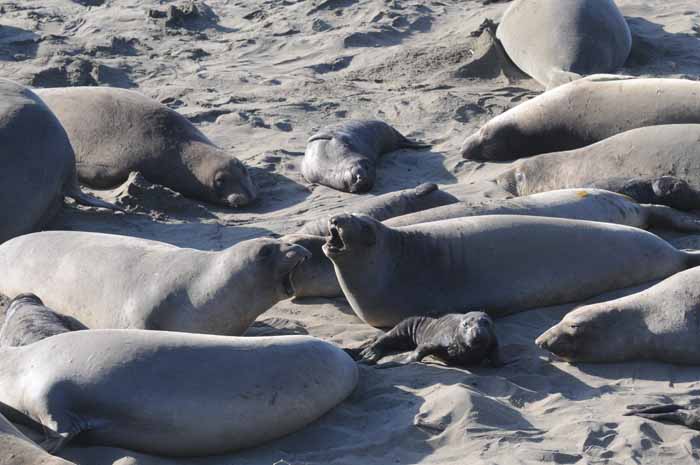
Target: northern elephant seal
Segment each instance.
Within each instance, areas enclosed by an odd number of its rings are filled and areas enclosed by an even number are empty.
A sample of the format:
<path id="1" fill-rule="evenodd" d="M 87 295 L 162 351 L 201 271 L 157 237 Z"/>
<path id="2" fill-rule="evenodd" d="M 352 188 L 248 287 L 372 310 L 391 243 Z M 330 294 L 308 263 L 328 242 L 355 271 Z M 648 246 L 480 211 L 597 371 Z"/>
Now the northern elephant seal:
<path id="1" fill-rule="evenodd" d="M 678 208 L 687 208 L 695 202 L 694 208 L 700 208 L 700 195 L 673 195 L 678 190 L 673 183 L 664 183 L 663 179 L 675 179 L 687 183 L 686 190 L 697 193 L 700 189 L 700 124 L 678 125 L 651 126 L 635 129 L 616 135 L 595 144 L 575 150 L 545 154 L 515 162 L 511 168 L 496 178 L 497 184 L 509 193 L 521 196 L 558 189 L 581 187 L 591 184 L 597 185 L 609 178 L 622 179 L 650 178 L 657 181 L 651 190 L 652 201 Z M 626 189 L 627 194 L 634 195 L 634 189 Z M 615 188 L 614 184 L 602 184 L 607 188 Z"/>
<path id="2" fill-rule="evenodd" d="M 469 312 L 465 314 L 448 314 L 437 319 L 429 317 L 412 317 L 404 320 L 388 332 L 382 335 L 359 353 L 361 363 L 374 364 L 390 353 L 413 350 L 405 362 L 418 362 L 431 355 L 445 361 L 448 365 L 469 366 L 477 365 L 487 361 L 497 365 L 500 361 L 497 339 L 492 319 L 484 312 Z"/>
<path id="3" fill-rule="evenodd" d="M 312 297 L 323 297 L 330 298 L 342 296 L 342 290 L 336 276 L 332 262 L 326 257 L 323 251 L 323 246 L 326 242 L 326 237 L 304 234 L 292 234 L 281 237 L 284 241 L 301 246 L 308 250 L 311 254 L 310 258 L 297 266 L 291 274 L 291 280 L 295 298 Z"/>
<path id="4" fill-rule="evenodd" d="M 256 189 L 244 164 L 215 145 L 182 115 L 136 92 L 123 89 L 99 87 L 73 87 L 37 90 L 37 92 L 61 121 L 75 150 L 80 181 L 95 188 L 112 188 L 124 182 L 132 171 L 140 171 L 149 181 L 166 186 L 186 196 L 216 204 L 233 207 L 245 206 L 256 198 Z"/>
<path id="5" fill-rule="evenodd" d="M 542 334 L 536 341 L 539 346 L 570 362 L 587 362 L 612 363 L 633 360 L 651 360 L 679 364 L 700 365 L 700 341 L 697 336 L 700 322 L 700 268 L 694 268 L 676 274 L 641 292 L 614 300 L 580 307 L 567 314 L 562 321 Z"/>
<path id="6" fill-rule="evenodd" d="M 339 215 L 331 218 L 329 226 L 331 234 L 323 249 L 334 265 L 343 293 L 358 316 L 373 327 L 391 327 L 408 317 L 459 312 L 469 308 L 481 308 L 494 317 L 521 310 L 581 300 L 606 292 L 666 277 L 684 269 L 700 264 L 700 254 L 678 250 L 651 233 L 632 227 L 580 220 L 506 215 L 461 218 L 398 228 L 390 228 L 367 216 Z"/>
<path id="7" fill-rule="evenodd" d="M 28 292 L 38 295 L 50 307 L 64 315 L 73 317 L 91 329 L 135 328 L 232 335 L 241 335 L 257 317 L 276 303 L 293 295 L 290 274 L 297 265 L 311 255 L 303 247 L 268 238 L 245 241 L 218 252 L 205 252 L 138 238 L 95 233 L 57 231 L 36 233 L 13 239 L 0 246 L 0 269 L 7 270 L 0 281 L 0 292 L 11 297 Z"/>
<path id="8" fill-rule="evenodd" d="M 539 216 L 613 223 L 645 229 L 653 226 L 677 229 L 683 231 L 700 231 L 700 218 L 665 206 L 640 204 L 627 196 L 599 189 L 583 188 L 579 189 L 565 189 L 502 200 L 488 199 L 480 203 L 461 202 L 388 219 L 382 222 L 387 226 L 398 227 L 456 218 L 499 214 Z"/>
<path id="9" fill-rule="evenodd" d="M 347 211 L 358 214 L 365 214 L 380 221 L 399 216 L 460 202 L 456 197 L 442 190 L 434 183 L 424 183 L 414 188 L 393 192 L 370 198 L 348 206 Z M 298 233 L 320 236 L 328 236 L 328 220 L 332 215 L 325 216 L 309 221 L 300 229 Z"/>
<path id="10" fill-rule="evenodd" d="M 36 94 L 25 86 L 0 78 L 0 146 L 2 150 L 0 157 L 0 213 L 4 219 L 0 224 L 0 243 L 17 236 L 41 229 L 57 214 L 64 200 L 64 196 L 71 197 L 81 204 L 98 207 L 116 209 L 113 205 L 87 196 L 79 188 L 76 175 L 75 155 L 65 131 L 56 117 Z"/>
<path id="11" fill-rule="evenodd" d="M 339 190 L 352 193 L 365 193 L 373 187 L 376 176 L 376 162 L 381 155 L 403 148 L 427 148 L 429 145 L 411 141 L 385 122 L 376 120 L 352 120 L 323 128 L 309 138 L 301 168 L 302 174 L 308 182 L 321 184 Z"/>
<path id="12" fill-rule="evenodd" d="M 466 139 L 462 147 L 462 156 L 469 159 L 503 161 L 546 153 L 577 149 L 603 140 L 619 133 L 640 127 L 670 124 L 700 124 L 700 82 L 680 79 L 634 79 L 604 76 L 593 76 L 567 84 L 538 96 L 511 109 L 487 122 L 479 131 Z"/>
<path id="13" fill-rule="evenodd" d="M 583 75 L 612 72 L 624 65 L 631 51 L 632 39 L 628 24 L 613 0 L 515 0 L 505 13 L 497 30 L 497 36 L 509 57 L 520 69 L 548 88 L 552 88 L 579 78 Z"/>
<path id="14" fill-rule="evenodd" d="M 44 443 L 50 451 L 56 451 L 75 438 L 87 444 L 120 447 L 157 455 L 184 456 L 214 455 L 260 444 L 293 432 L 315 420 L 346 398 L 356 386 L 358 379 L 357 366 L 350 357 L 332 344 L 307 336 L 235 337 L 139 330 L 92 330 L 59 334 L 27 346 L 0 348 L 0 400 L 30 416 L 58 433 L 58 437 Z"/>

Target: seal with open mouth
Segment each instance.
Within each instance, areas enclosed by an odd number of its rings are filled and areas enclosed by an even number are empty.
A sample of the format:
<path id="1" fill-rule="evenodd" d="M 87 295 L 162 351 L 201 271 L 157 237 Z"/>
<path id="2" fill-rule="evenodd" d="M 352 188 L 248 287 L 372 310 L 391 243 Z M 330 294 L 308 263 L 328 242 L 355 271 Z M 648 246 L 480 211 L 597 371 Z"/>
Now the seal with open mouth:
<path id="1" fill-rule="evenodd" d="M 150 329 L 240 336 L 258 316 L 278 302 L 294 295 L 291 275 L 296 267 L 310 256 L 310 252 L 301 246 L 270 238 L 262 238 L 245 241 L 218 252 L 210 252 L 181 248 L 168 244 L 137 238 L 96 233 L 56 231 L 30 234 L 16 238 L 0 246 L 0 269 L 7 270 L 0 284 L 0 292 L 11 297 L 29 292 L 39 295 L 46 305 L 65 315 L 73 317 L 91 329 Z"/>

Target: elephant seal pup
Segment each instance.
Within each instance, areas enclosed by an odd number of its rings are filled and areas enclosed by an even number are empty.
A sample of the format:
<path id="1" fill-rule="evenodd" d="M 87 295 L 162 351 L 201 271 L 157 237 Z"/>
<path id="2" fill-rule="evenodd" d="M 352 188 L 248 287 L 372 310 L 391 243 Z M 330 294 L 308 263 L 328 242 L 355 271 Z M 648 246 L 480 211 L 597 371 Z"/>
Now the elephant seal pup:
<path id="1" fill-rule="evenodd" d="M 304 158 L 301 167 L 302 174 L 308 182 L 321 184 L 342 191 L 353 193 L 366 193 L 373 187 L 376 176 L 376 162 L 381 155 L 403 148 L 421 149 L 430 147 L 430 145 L 419 143 L 408 139 L 387 123 L 376 120 L 352 120 L 323 128 L 308 139 Z"/>
<path id="2" fill-rule="evenodd" d="M 552 191 L 504 200 L 488 200 L 479 204 L 463 202 L 435 208 L 393 218 L 382 222 L 387 226 L 398 227 L 456 218 L 500 214 L 537 216 L 584 220 L 620 224 L 645 229 L 653 226 L 677 229 L 683 231 L 700 231 L 700 218 L 662 205 L 643 205 L 624 195 L 598 189 L 587 188 L 585 189 L 567 189 Z"/>
<path id="3" fill-rule="evenodd" d="M 652 126 L 630 130 L 589 146 L 575 150 L 541 155 L 515 162 L 511 169 L 496 178 L 497 184 L 509 193 L 520 196 L 559 189 L 574 188 L 592 184 L 598 185 L 608 179 L 626 179 L 651 178 L 651 200 L 677 208 L 686 208 L 694 203 L 694 208 L 700 208 L 700 196 L 696 194 L 700 189 L 700 124 L 678 125 Z M 625 192 L 634 195 L 635 190 L 628 187 Z M 608 188 L 615 188 L 613 183 L 602 185 Z M 650 200 L 646 194 L 642 201 Z"/>
<path id="4" fill-rule="evenodd" d="M 695 430 L 700 430 L 700 408 L 690 408 L 675 404 L 668 404 L 642 408 L 634 408 L 624 414 L 626 416 L 637 416 L 656 421 L 679 424 Z"/>
<path id="5" fill-rule="evenodd" d="M 414 317 L 404 320 L 388 332 L 380 337 L 360 352 L 360 363 L 374 364 L 389 353 L 414 350 L 405 362 L 420 362 L 423 358 L 432 355 L 444 361 L 449 365 L 464 366 L 478 365 L 487 360 L 496 365 L 500 364 L 498 344 L 492 319 L 484 312 L 469 312 L 465 314 L 449 314 L 437 319 L 429 317 Z"/>
<path id="6" fill-rule="evenodd" d="M 389 193 L 365 200 L 349 206 L 348 210 L 354 213 L 367 215 L 380 221 L 399 216 L 460 202 L 455 196 L 443 191 L 435 183 L 423 183 L 415 188 Z M 331 214 L 308 222 L 298 233 L 320 236 L 328 236 L 328 220 Z"/>
<path id="7" fill-rule="evenodd" d="M 62 314 L 73 317 L 91 329 L 147 329 L 231 335 L 241 335 L 256 318 L 279 301 L 290 297 L 294 294 L 290 276 L 295 267 L 311 255 L 303 247 L 268 238 L 248 240 L 218 252 L 205 252 L 138 238 L 96 233 L 55 231 L 30 234 L 13 239 L 0 246 L 0 269 L 6 270 L 0 283 L 0 292 L 11 297 L 20 293 L 31 292 L 40 296 L 47 305 Z"/>
<path id="8" fill-rule="evenodd" d="M 632 42 L 631 32 L 625 19 L 613 0 L 515 0 L 505 13 L 497 30 L 497 35 L 507 54 L 518 67 L 546 87 L 551 88 L 591 74 L 614 72 L 624 64 L 630 54 Z"/>
<path id="9" fill-rule="evenodd" d="M 3 414 L 5 406 L 0 406 L 0 465 L 73 465 L 72 463 L 57 457 L 52 456 L 37 445 L 18 430 Z"/>
<path id="10" fill-rule="evenodd" d="M 59 334 L 27 346 L 0 348 L 0 372 L 7 374 L 0 379 L 0 400 L 21 411 L 58 433 L 60 439 L 43 443 L 50 452 L 55 452 L 75 438 L 86 444 L 119 447 L 156 455 L 181 456 L 208 456 L 255 446 L 296 431 L 318 418 L 346 398 L 358 382 L 358 367 L 346 353 L 331 344 L 309 336 L 232 337 L 140 330 L 91 330 Z"/>
<path id="11" fill-rule="evenodd" d="M 547 92 L 519 105 L 492 119 L 476 133 L 466 139 L 462 147 L 462 155 L 467 159 L 500 161 L 509 160 L 540 154 L 577 149 L 600 141 L 628 130 L 648 126 L 671 124 L 700 124 L 700 82 L 680 79 L 634 79 L 596 75 L 573 82 Z M 617 154 L 629 154 L 630 150 Z"/>
<path id="12" fill-rule="evenodd" d="M 390 228 L 367 216 L 339 215 L 331 218 L 329 226 L 331 235 L 322 249 L 333 263 L 343 292 L 356 314 L 368 324 L 378 327 L 392 327 L 407 317 L 458 312 L 466 308 L 483 308 L 494 317 L 522 310 L 582 300 L 611 290 L 623 288 L 666 277 L 689 267 L 700 265 L 700 254 L 678 250 L 651 233 L 632 227 L 587 221 L 525 216 L 504 215 L 461 218 L 398 228 Z"/>
<path id="13" fill-rule="evenodd" d="M 72 87 L 70 88 L 44 89 L 36 91 L 56 115 L 65 129 L 75 150 L 80 180 L 90 186 L 97 188 L 112 188 L 124 182 L 132 171 L 139 171 L 150 181 L 170 188 L 188 197 L 228 207 L 239 207 L 251 203 L 257 196 L 256 189 L 245 166 L 239 160 L 217 147 L 182 115 L 134 91 L 102 87 Z"/>
<path id="14" fill-rule="evenodd" d="M 40 298 L 33 294 L 20 294 L 9 303 L 4 323 L 0 329 L 0 347 L 11 346 L 21 346 L 28 345 L 51 336 L 68 332 L 89 329 L 73 318 L 61 315 L 44 306 Z"/>
<path id="15" fill-rule="evenodd" d="M 342 290 L 338 282 L 332 262 L 326 257 L 323 251 L 323 246 L 326 242 L 326 237 L 303 234 L 291 234 L 280 238 L 284 241 L 301 246 L 308 250 L 311 254 L 310 258 L 297 266 L 291 274 L 291 281 L 295 298 L 312 297 L 321 297 L 330 298 L 342 296 Z"/>
<path id="16" fill-rule="evenodd" d="M 677 364 L 700 365 L 700 342 L 698 338 L 697 329 L 700 324 L 700 268 L 694 268 L 674 275 L 641 292 L 614 300 L 580 307 L 567 314 L 562 321 L 548 330 L 536 339 L 536 344 L 568 362 L 584 362 L 613 363 L 634 360 L 650 360 Z"/>
<path id="17" fill-rule="evenodd" d="M 56 117 L 36 94 L 25 86 L 0 78 L 0 146 L 2 150 L 0 157 L 0 213 L 5 220 L 0 221 L 0 243 L 10 239 L 42 228 L 57 214 L 64 200 L 64 196 L 73 198 L 80 204 L 104 208 L 118 209 L 113 205 L 90 197 L 83 193 L 78 186 L 76 174 L 75 155 L 65 131 Z"/>

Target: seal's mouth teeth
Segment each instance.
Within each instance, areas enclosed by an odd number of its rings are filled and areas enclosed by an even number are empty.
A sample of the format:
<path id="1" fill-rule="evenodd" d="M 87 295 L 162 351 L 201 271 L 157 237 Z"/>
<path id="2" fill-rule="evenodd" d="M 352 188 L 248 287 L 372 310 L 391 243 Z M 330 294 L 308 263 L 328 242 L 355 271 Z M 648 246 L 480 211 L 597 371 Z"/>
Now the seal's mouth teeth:
<path id="1" fill-rule="evenodd" d="M 330 235 L 326 242 L 326 247 L 328 251 L 336 253 L 344 251 L 346 248 L 341 236 L 340 231 L 337 226 L 331 225 L 329 228 Z"/>
<path id="2" fill-rule="evenodd" d="M 290 297 L 295 295 L 295 291 L 292 279 L 292 275 L 294 271 L 294 269 L 291 270 L 283 279 L 283 285 L 285 293 Z"/>

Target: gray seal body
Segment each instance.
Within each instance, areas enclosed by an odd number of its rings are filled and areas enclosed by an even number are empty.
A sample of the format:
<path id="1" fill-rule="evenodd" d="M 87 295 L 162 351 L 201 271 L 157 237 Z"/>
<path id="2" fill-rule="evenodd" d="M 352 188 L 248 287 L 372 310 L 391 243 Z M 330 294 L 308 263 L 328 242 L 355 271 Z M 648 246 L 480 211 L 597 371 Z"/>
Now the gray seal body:
<path id="1" fill-rule="evenodd" d="M 301 168 L 302 174 L 308 182 L 321 184 L 342 191 L 354 193 L 364 193 L 372 189 L 376 176 L 376 162 L 381 155 L 403 148 L 425 148 L 429 146 L 408 139 L 387 123 L 376 120 L 352 120 L 323 128 L 309 138 Z"/>
<path id="2" fill-rule="evenodd" d="M 256 199 L 257 191 L 246 168 L 239 160 L 217 147 L 182 115 L 136 92 L 122 89 L 98 87 L 74 87 L 70 88 L 44 89 L 36 91 L 56 115 L 65 129 L 75 150 L 79 179 L 89 186 L 102 189 L 114 187 L 124 182 L 132 171 L 140 171 L 149 181 L 166 186 L 188 197 L 230 207 L 244 206 Z"/>

